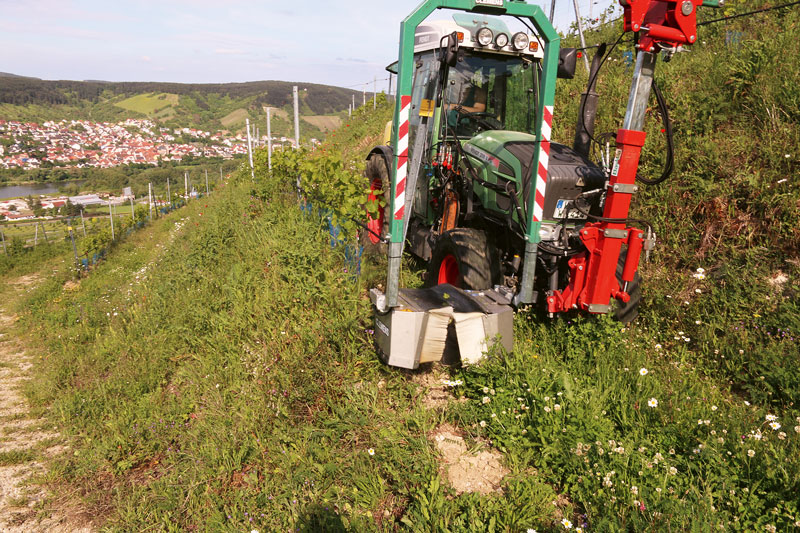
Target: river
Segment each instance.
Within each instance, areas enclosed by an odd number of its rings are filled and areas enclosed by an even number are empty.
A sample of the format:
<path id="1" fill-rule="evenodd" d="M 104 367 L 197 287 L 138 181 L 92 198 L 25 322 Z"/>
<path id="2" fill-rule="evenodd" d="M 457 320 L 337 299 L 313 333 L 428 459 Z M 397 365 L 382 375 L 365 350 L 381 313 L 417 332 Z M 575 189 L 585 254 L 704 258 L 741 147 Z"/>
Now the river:
<path id="1" fill-rule="evenodd" d="M 41 195 L 47 195 L 58 194 L 60 188 L 65 188 L 73 184 L 80 186 L 84 183 L 84 180 L 73 180 L 54 183 L 38 183 L 18 185 L 0 186 L 0 200 L 11 198 Z"/>

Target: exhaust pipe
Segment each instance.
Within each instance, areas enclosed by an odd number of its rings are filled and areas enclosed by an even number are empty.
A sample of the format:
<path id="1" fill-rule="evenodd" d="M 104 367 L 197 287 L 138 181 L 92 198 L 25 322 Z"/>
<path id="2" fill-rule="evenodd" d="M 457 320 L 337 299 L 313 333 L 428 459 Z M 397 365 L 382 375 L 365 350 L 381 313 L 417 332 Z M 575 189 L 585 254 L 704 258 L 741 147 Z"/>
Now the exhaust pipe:
<path id="1" fill-rule="evenodd" d="M 573 145 L 573 149 L 578 153 L 588 158 L 590 153 L 591 143 L 591 136 L 593 136 L 599 96 L 595 91 L 597 79 L 597 73 L 606 50 L 606 44 L 604 43 L 598 46 L 598 49 L 592 61 L 589 77 L 590 84 L 587 87 L 586 92 L 582 94 L 575 134 Z"/>

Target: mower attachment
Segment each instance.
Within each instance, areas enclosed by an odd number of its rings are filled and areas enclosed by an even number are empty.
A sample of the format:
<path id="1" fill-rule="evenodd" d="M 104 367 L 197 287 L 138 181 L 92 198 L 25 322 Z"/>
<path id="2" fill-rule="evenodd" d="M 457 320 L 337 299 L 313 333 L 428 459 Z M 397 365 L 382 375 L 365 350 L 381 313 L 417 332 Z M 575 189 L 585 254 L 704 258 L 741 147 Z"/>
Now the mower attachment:
<path id="1" fill-rule="evenodd" d="M 380 308 L 385 308 L 385 295 L 377 289 L 372 289 L 369 294 L 377 310 L 375 314 L 375 340 L 381 360 L 391 366 L 415 370 L 422 363 L 440 361 L 446 364 L 461 363 L 474 364 L 481 360 L 491 346 L 498 342 L 509 352 L 513 346 L 513 310 L 505 296 L 495 291 L 465 291 L 448 284 L 444 284 L 428 289 L 399 289 L 398 306 L 381 313 Z"/>

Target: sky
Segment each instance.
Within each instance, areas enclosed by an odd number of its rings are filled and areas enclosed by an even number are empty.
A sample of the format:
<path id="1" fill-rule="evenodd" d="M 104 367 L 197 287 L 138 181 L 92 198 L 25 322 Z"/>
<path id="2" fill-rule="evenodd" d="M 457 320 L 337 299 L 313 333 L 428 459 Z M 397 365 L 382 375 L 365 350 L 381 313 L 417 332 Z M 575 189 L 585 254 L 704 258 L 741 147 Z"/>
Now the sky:
<path id="1" fill-rule="evenodd" d="M 397 58 L 400 21 L 418 6 L 421 0 L 137 0 L 0 0 L 0 71 L 46 79 L 215 83 L 267 80 L 282 80 L 360 88 L 376 77 L 381 78 L 378 91 L 387 88 L 385 66 Z M 575 18 L 572 0 L 557 0 L 555 26 L 565 31 Z M 596 16 L 616 0 L 578 0 L 581 16 L 588 17 L 592 1 L 592 15 Z M 527 0 L 543 7 L 549 15 L 550 0 Z"/>

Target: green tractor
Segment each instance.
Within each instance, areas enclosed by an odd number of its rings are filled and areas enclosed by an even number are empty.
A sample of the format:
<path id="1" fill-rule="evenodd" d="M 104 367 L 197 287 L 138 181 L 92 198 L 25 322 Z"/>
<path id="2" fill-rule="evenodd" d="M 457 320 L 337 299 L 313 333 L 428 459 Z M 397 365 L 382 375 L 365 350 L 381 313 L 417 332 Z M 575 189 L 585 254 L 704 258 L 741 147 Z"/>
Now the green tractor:
<path id="1" fill-rule="evenodd" d="M 445 346 L 456 341 L 463 360 L 474 360 L 498 339 L 510 350 L 513 309 L 529 305 L 551 316 L 570 312 L 611 313 L 624 323 L 636 318 L 641 292 L 638 265 L 642 251 L 654 247 L 653 231 L 632 226 L 629 214 L 645 134 L 642 130 L 658 52 L 674 53 L 695 40 L 695 12 L 700 5 L 716 5 L 718 0 L 690 0 L 667 7 L 648 0 L 625 0 L 625 30 L 648 32 L 640 42 L 624 126 L 617 132 L 614 159 L 599 167 L 588 158 L 596 96 L 592 88 L 602 51 L 595 59 L 573 147 L 550 142 L 556 79 L 573 77 L 578 50 L 560 48 L 559 36 L 540 8 L 519 0 L 426 0 L 401 25 L 399 62 L 387 68 L 398 75 L 398 89 L 390 142 L 371 150 L 365 172 L 371 190 L 367 228 L 361 235 L 364 246 L 388 252 L 387 288 L 371 290 L 376 322 L 375 337 L 382 358 L 390 365 L 415 369 L 420 363 L 442 359 Z M 404 249 L 428 264 L 425 290 L 400 289 L 398 282 L 401 259 Z M 456 11 L 452 20 L 428 20 L 431 13 L 444 8 Z"/>

